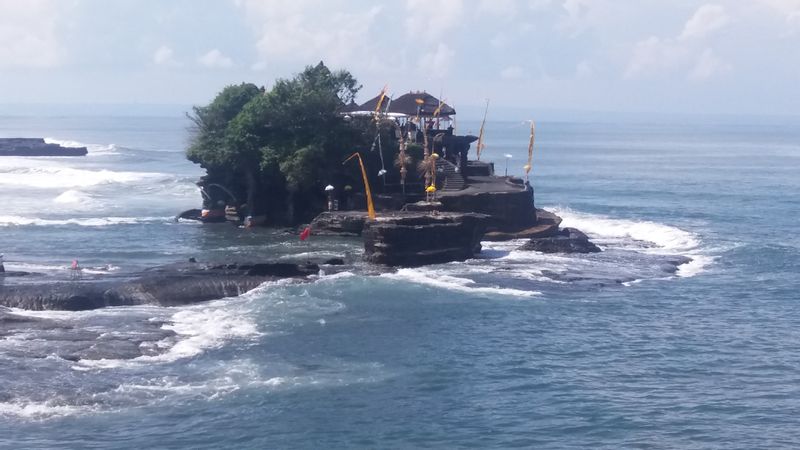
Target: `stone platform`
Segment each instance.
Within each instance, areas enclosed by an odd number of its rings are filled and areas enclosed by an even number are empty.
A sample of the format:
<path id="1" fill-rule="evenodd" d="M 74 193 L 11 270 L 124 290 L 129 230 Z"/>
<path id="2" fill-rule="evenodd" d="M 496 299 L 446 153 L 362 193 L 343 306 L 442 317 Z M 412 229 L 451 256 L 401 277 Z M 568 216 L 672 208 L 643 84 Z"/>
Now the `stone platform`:
<path id="1" fill-rule="evenodd" d="M 83 147 L 64 147 L 58 144 L 47 143 L 41 138 L 0 138 L 0 156 L 84 156 L 88 154 L 87 148 Z"/>
<path id="2" fill-rule="evenodd" d="M 489 217 L 483 214 L 469 213 L 443 213 L 402 212 L 382 216 L 373 221 L 365 221 L 363 233 L 366 260 L 373 263 L 395 266 L 417 266 L 454 261 L 461 261 L 471 258 L 480 251 L 480 243 Z"/>

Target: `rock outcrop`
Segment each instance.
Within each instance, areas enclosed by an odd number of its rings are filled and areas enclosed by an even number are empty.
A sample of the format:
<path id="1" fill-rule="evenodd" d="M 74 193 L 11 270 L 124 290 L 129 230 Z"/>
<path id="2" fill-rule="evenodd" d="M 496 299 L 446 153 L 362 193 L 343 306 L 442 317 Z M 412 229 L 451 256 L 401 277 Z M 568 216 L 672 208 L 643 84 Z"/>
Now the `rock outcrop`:
<path id="1" fill-rule="evenodd" d="M 158 267 L 124 279 L 100 280 L 79 280 L 5 286 L 0 291 L 0 305 L 31 310 L 88 310 L 111 306 L 123 306 L 149 304 L 165 306 L 176 306 L 240 295 L 251 290 L 268 281 L 290 278 L 301 279 L 319 272 L 317 264 L 266 263 L 205 265 L 194 263 L 188 263 Z"/>
<path id="2" fill-rule="evenodd" d="M 545 253 L 592 253 L 599 252 L 602 250 L 591 242 L 587 236 L 582 232 L 574 228 L 565 228 L 557 232 L 555 236 L 542 237 L 529 239 L 529 242 L 520 247 L 519 250 L 537 251 Z"/>
<path id="3" fill-rule="evenodd" d="M 383 216 L 374 221 L 366 221 L 363 233 L 366 258 L 369 262 L 393 266 L 415 266 L 465 260 L 471 258 L 481 250 L 480 242 L 483 236 L 488 219 L 487 215 L 471 213 L 439 213 L 435 214 L 407 212 L 390 216 Z"/>
<path id="4" fill-rule="evenodd" d="M 47 143 L 41 138 L 0 138 L 0 156 L 84 156 L 88 154 L 87 148 L 83 147 L 64 147 L 58 144 Z"/>
<path id="5" fill-rule="evenodd" d="M 467 213 L 472 212 L 490 216 L 489 227 L 498 230 L 518 230 L 534 226 L 537 221 L 531 191 L 519 186 L 495 177 L 487 177 L 484 183 L 472 183 L 471 187 L 454 193 L 448 192 L 439 194 L 438 199 L 442 204 L 442 211 Z"/>
<path id="6" fill-rule="evenodd" d="M 318 235 L 357 236 L 361 235 L 363 230 L 366 218 L 366 213 L 362 211 L 332 211 L 328 212 L 323 212 L 313 219 L 310 225 L 313 234 Z"/>

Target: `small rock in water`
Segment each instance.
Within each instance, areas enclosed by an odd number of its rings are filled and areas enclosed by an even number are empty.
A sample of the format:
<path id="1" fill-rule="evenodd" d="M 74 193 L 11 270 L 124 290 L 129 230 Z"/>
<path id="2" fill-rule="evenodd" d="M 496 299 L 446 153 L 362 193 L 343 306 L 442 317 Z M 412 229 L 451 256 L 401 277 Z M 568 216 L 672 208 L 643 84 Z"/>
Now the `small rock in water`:
<path id="1" fill-rule="evenodd" d="M 558 235 L 551 237 L 533 238 L 527 243 L 520 247 L 519 250 L 536 251 L 547 253 L 595 253 L 602 250 L 591 242 L 586 234 L 574 228 L 565 228 L 560 231 Z"/>

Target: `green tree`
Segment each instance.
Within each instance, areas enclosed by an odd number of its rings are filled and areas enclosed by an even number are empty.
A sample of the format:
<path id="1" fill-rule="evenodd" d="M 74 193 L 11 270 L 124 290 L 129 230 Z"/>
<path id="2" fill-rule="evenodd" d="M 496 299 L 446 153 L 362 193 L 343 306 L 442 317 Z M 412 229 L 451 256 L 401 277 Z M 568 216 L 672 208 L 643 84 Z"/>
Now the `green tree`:
<path id="1" fill-rule="evenodd" d="M 194 108 L 191 118 L 195 125 L 195 132 L 187 154 L 189 159 L 207 169 L 209 178 L 223 181 L 246 199 L 253 215 L 266 214 L 276 221 L 280 216 L 290 223 L 307 218 L 322 194 L 321 188 L 331 177 L 344 176 L 341 161 L 356 148 L 363 148 L 366 133 L 346 123 L 338 112 L 341 107 L 353 100 L 361 86 L 348 71 L 331 71 L 321 62 L 290 79 L 278 79 L 268 92 L 251 84 L 228 86 L 207 106 Z M 298 204 L 300 215 L 295 214 Z"/>

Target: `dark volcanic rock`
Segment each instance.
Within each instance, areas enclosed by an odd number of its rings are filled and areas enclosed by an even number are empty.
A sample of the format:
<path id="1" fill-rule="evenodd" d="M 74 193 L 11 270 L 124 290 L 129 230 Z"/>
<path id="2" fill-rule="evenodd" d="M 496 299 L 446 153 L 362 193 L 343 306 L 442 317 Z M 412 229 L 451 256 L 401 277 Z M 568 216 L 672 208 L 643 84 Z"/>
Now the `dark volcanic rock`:
<path id="1" fill-rule="evenodd" d="M 573 228 L 563 228 L 556 236 L 536 238 L 532 238 L 529 242 L 520 247 L 519 250 L 537 251 L 545 253 L 591 253 L 600 252 L 601 249 L 589 241 L 588 237 L 582 232 Z"/>
<path id="2" fill-rule="evenodd" d="M 369 262 L 394 266 L 415 266 L 469 259 L 480 250 L 480 242 L 483 236 L 488 216 L 470 213 L 464 214 L 453 213 L 421 214 L 407 213 L 399 216 L 381 217 L 374 221 L 367 221 L 363 233 L 366 257 Z"/>
<path id="3" fill-rule="evenodd" d="M 107 281 L 76 281 L 5 286 L 0 291 L 0 305 L 33 310 L 87 310 L 110 306 L 120 306 L 150 304 L 165 306 L 176 306 L 240 295 L 253 289 L 265 282 L 286 278 L 303 278 L 319 272 L 317 264 L 262 263 L 252 264 L 232 264 L 205 266 L 195 263 L 185 263 L 158 267 L 144 272 L 132 279 L 122 279 Z"/>
<path id="4" fill-rule="evenodd" d="M 53 144 L 45 143 L 44 139 L 38 138 L 0 138 L 0 156 L 85 156 L 88 152 L 85 147 L 76 148 L 72 147 L 63 147 L 58 144 Z"/>
<path id="5" fill-rule="evenodd" d="M 559 233 L 558 225 L 551 223 L 542 223 L 534 226 L 515 231 L 490 231 L 486 233 L 484 239 L 488 241 L 503 241 L 515 239 L 554 237 L 558 235 Z"/>
<path id="6" fill-rule="evenodd" d="M 478 213 L 491 216 L 487 226 L 501 230 L 515 230 L 522 229 L 536 225 L 536 211 L 533 204 L 532 194 L 531 190 L 510 189 L 506 191 L 492 192 L 486 192 L 466 190 L 457 194 L 440 195 L 438 199 L 442 203 L 444 211 L 467 213 Z"/>
<path id="7" fill-rule="evenodd" d="M 310 225 L 313 234 L 318 235 L 358 236 L 362 234 L 366 218 L 366 213 L 358 211 L 329 211 L 320 214 L 314 218 Z"/>

